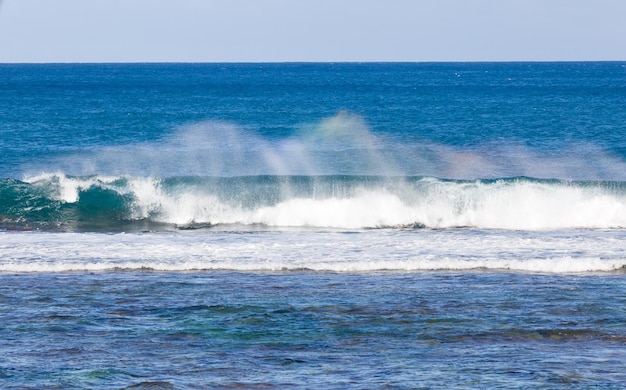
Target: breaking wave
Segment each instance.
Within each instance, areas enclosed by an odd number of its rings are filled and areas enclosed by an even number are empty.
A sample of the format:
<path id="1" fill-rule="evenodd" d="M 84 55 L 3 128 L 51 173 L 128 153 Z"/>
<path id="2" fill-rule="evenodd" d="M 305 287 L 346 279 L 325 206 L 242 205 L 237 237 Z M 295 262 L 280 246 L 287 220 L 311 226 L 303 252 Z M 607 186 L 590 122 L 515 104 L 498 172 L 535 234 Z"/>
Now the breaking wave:
<path id="1" fill-rule="evenodd" d="M 608 181 L 572 181 L 537 179 L 523 177 L 483 180 L 448 180 L 429 177 L 371 176 L 338 175 L 326 176 L 169 177 L 165 178 L 114 176 L 68 176 L 58 172 L 21 180 L 0 179 L 0 225 L 5 229 L 30 229 L 76 231 L 111 231 L 210 228 L 245 229 L 262 228 L 325 228 L 348 229 L 397 228 L 468 228 L 530 230 L 580 228 L 626 228 L 626 182 Z"/>

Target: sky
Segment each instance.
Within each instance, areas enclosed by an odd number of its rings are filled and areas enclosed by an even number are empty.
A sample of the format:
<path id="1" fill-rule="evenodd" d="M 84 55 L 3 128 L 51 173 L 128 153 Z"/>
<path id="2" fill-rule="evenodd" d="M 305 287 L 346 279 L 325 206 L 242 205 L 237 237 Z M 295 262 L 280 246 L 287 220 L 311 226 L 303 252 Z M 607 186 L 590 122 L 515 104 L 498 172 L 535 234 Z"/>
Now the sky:
<path id="1" fill-rule="evenodd" d="M 0 63 L 31 62 L 250 62 L 434 61 L 547 61 L 626 60 L 626 0 L 169 0 L 0 0 Z"/>

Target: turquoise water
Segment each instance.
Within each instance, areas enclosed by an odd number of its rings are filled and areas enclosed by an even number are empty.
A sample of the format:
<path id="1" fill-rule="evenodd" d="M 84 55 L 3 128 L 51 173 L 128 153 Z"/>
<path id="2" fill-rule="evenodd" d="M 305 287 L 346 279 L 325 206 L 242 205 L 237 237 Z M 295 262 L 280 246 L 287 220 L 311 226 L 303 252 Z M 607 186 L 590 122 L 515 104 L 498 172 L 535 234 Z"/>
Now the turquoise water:
<path id="1" fill-rule="evenodd" d="M 4 388 L 184 388 L 228 387 L 379 388 L 622 388 L 626 385 L 625 270 L 626 262 L 626 69 L 625 63 L 446 63 L 438 64 L 102 64 L 0 65 L 0 385 Z"/>

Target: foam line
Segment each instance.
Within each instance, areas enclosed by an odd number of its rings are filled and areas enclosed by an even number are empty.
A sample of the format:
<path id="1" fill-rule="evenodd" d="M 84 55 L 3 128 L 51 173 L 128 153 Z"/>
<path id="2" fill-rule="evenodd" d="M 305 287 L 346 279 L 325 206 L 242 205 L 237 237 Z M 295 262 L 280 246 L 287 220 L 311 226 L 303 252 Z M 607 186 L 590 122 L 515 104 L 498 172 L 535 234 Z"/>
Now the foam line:
<path id="1" fill-rule="evenodd" d="M 197 270 L 269 271 L 302 270 L 345 272 L 412 271 L 445 270 L 457 271 L 476 270 L 501 270 L 519 272 L 559 273 L 624 272 L 626 264 L 623 242 L 626 238 L 624 231 L 577 231 L 525 234 L 504 231 L 489 233 L 472 234 L 465 231 L 426 230 L 418 231 L 395 231 L 347 234 L 339 232 L 259 232 L 247 234 L 189 232 L 191 233 L 128 234 L 0 232 L 0 272 L 50 272 L 132 270 L 184 271 Z"/>

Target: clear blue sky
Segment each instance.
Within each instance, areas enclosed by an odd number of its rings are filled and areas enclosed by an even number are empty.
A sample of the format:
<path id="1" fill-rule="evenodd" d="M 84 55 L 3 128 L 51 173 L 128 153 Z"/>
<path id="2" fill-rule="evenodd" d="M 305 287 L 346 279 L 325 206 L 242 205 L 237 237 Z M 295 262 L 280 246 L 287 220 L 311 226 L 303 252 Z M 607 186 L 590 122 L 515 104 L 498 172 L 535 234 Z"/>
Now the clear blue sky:
<path id="1" fill-rule="evenodd" d="M 626 0 L 220 0 L 0 0 L 0 62 L 190 62 L 339 61 L 515 61 L 626 60 Z"/>

